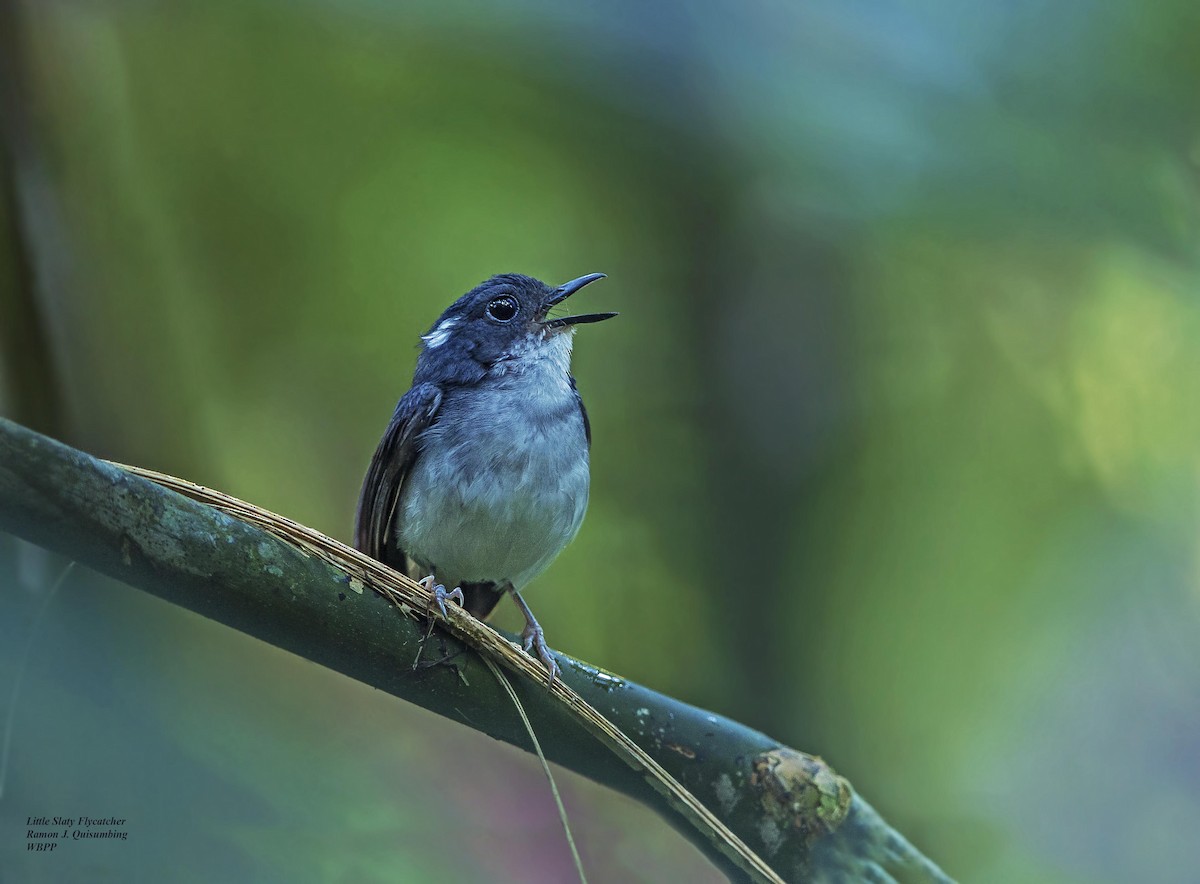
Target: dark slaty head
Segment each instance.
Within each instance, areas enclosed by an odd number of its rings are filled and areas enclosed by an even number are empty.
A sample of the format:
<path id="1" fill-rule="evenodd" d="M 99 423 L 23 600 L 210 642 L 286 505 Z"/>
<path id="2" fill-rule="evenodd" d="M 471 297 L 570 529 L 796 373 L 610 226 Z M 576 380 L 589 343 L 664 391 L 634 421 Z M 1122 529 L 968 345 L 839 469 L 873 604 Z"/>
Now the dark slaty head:
<path id="1" fill-rule="evenodd" d="M 595 322 L 614 317 L 614 312 L 550 318 L 549 311 L 575 292 L 606 275 L 594 272 L 553 289 L 535 278 L 518 274 L 497 275 L 468 292 L 448 307 L 423 337 L 423 351 L 418 361 L 417 380 L 469 383 L 482 377 L 490 367 L 578 324 Z"/>

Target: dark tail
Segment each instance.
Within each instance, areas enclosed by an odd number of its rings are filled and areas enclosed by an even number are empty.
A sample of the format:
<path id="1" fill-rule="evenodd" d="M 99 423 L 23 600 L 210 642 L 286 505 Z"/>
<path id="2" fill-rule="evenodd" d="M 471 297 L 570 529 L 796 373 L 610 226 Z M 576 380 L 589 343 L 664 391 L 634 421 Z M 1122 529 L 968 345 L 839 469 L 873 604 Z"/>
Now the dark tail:
<path id="1" fill-rule="evenodd" d="M 485 582 L 483 583 L 462 583 L 461 588 L 464 595 L 464 609 L 479 619 L 485 619 L 493 610 L 504 595 L 503 589 L 493 583 Z"/>

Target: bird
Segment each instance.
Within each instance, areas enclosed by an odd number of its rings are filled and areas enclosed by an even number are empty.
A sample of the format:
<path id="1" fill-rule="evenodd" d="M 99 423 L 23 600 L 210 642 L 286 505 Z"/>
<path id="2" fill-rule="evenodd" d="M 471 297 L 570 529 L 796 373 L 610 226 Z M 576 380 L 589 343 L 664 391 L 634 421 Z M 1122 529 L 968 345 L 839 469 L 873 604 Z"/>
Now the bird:
<path id="1" fill-rule="evenodd" d="M 531 276 L 508 273 L 493 276 L 451 303 L 423 336 L 411 388 L 402 396 L 371 459 L 361 489 L 355 519 L 354 544 L 360 551 L 420 581 L 445 618 L 447 601 L 456 601 L 473 616 L 484 620 L 507 593 L 524 614 L 523 648 L 538 654 L 552 686 L 559 670 L 543 631 L 521 593 L 575 537 L 583 521 L 589 497 L 591 430 L 588 414 L 571 371 L 573 337 L 577 326 L 614 318 L 614 312 L 550 317 L 550 311 L 605 273 L 590 273 L 554 288 Z"/>

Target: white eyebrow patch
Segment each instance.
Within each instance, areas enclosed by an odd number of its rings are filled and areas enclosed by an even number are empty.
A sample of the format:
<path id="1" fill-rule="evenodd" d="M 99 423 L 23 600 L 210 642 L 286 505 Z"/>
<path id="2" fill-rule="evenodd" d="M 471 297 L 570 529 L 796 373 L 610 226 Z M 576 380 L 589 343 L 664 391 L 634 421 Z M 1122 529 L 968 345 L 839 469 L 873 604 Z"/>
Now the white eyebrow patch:
<path id="1" fill-rule="evenodd" d="M 440 323 L 433 331 L 426 335 L 420 336 L 429 348 L 436 348 L 444 344 L 448 339 L 452 330 L 458 323 L 459 319 L 455 317 L 451 317 Z"/>

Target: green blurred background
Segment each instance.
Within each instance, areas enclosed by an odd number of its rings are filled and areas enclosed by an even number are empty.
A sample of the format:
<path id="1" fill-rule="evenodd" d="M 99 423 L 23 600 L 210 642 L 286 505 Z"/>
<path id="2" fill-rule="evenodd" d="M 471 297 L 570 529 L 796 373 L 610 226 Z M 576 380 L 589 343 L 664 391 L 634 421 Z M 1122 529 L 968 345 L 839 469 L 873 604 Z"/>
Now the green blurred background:
<path id="1" fill-rule="evenodd" d="M 1200 5 L 1191 0 L 954 4 L 942 1 L 508 3 L 28 0 L 3 7 L 5 199 L 0 225 L 0 411 L 95 453 L 208 483 L 347 540 L 364 467 L 415 362 L 417 337 L 456 296 L 494 272 L 525 271 L 554 283 L 596 270 L 610 274 L 580 306 L 623 315 L 577 335 L 575 368 L 594 428 L 592 505 L 581 535 L 527 594 L 555 647 L 739 720 L 827 759 L 920 848 L 965 882 L 1184 881 L 1200 876 Z M 563 881 L 572 870 L 545 783 L 531 757 L 78 568 L 47 603 L 60 563 L 0 540 L 0 695 L 20 684 L 0 825 L 0 881 Z M 642 808 L 560 771 L 581 848 L 594 881 L 718 880 L 691 846 Z M 24 853 L 24 816 L 58 813 L 129 816 L 131 840 L 33 860 Z"/>

